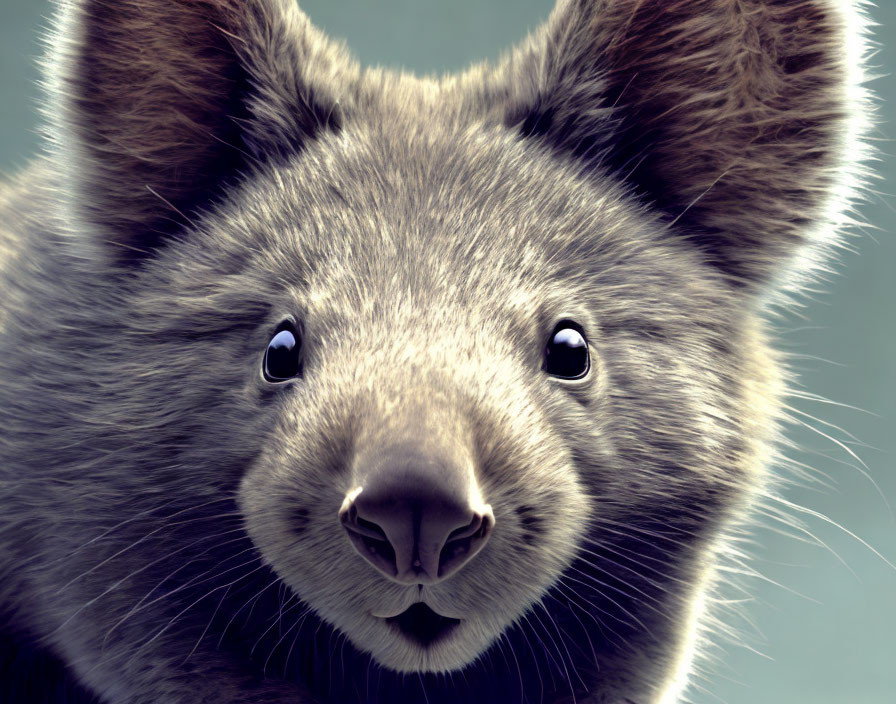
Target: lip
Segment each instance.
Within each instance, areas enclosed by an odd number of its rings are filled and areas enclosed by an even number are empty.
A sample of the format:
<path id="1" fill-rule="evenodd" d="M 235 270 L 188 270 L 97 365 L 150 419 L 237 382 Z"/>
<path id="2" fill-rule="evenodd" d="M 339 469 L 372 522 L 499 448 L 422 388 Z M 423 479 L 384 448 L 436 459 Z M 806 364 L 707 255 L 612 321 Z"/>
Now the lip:
<path id="1" fill-rule="evenodd" d="M 382 614 L 371 611 L 369 612 L 371 616 L 380 619 L 385 619 L 394 618 L 398 616 L 402 613 L 407 610 L 408 607 L 404 607 L 392 613 L 388 613 Z"/>
<path id="2" fill-rule="evenodd" d="M 422 600 L 420 600 L 401 607 L 396 607 L 396 610 L 387 612 L 379 613 L 372 611 L 367 612 L 373 617 L 384 620 L 389 619 L 393 619 L 404 613 L 411 606 L 418 603 L 423 603 L 442 617 L 460 621 L 465 620 L 457 616 L 444 613 L 435 610 L 432 605 Z"/>
<path id="3" fill-rule="evenodd" d="M 385 622 L 395 633 L 400 635 L 404 638 L 426 648 L 449 637 L 462 622 L 462 620 L 442 615 L 431 608 L 424 602 L 418 601 L 405 609 L 397 615 L 384 618 Z"/>

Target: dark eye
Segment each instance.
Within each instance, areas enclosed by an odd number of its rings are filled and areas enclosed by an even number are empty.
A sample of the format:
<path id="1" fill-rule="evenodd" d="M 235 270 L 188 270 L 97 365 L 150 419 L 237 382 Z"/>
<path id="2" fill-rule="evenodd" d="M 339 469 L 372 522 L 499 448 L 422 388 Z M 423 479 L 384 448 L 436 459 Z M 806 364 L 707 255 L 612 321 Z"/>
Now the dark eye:
<path id="1" fill-rule="evenodd" d="M 587 342 L 580 327 L 576 323 L 569 321 L 562 321 L 555 328 L 548 341 L 545 351 L 545 363 L 544 368 L 547 373 L 558 378 L 571 379 L 583 378 L 588 373 L 590 366 L 590 360 Z"/>
<path id="2" fill-rule="evenodd" d="M 265 355 L 263 369 L 265 379 L 270 382 L 281 382 L 297 376 L 301 371 L 301 344 L 300 337 L 294 326 L 288 322 L 282 324 L 268 344 Z"/>

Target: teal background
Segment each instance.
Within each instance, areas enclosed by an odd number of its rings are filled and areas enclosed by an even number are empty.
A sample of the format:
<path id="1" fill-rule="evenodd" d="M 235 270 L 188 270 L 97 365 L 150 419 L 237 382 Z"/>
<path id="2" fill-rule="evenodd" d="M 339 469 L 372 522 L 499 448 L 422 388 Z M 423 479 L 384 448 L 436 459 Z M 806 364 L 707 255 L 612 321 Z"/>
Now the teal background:
<path id="1" fill-rule="evenodd" d="M 896 241 L 893 236 L 896 166 L 892 143 L 896 85 L 891 75 L 896 64 L 892 41 L 896 20 L 896 3 L 885 0 L 870 12 L 880 25 L 873 30 L 880 49 L 872 61 L 880 77 L 871 84 L 881 99 L 880 123 L 875 135 L 881 154 L 876 169 L 882 177 L 861 212 L 869 227 L 852 239 L 834 279 L 803 310 L 779 320 L 781 346 L 795 355 L 803 389 L 835 403 L 791 399 L 794 407 L 819 430 L 832 436 L 835 441 L 804 428 L 792 428 L 788 435 L 805 449 L 790 456 L 815 468 L 831 486 L 791 487 L 785 498 L 831 518 L 896 563 L 896 520 L 886 501 L 896 505 L 896 383 L 896 316 L 893 309 L 896 302 Z M 788 538 L 767 527 L 757 532 L 752 565 L 765 577 L 745 583 L 752 600 L 743 606 L 746 617 L 731 621 L 749 647 L 726 645 L 692 697 L 698 703 L 891 704 L 896 701 L 896 571 L 856 540 L 824 519 L 804 514 L 807 533 Z M 344 38 L 363 63 L 407 68 L 421 74 L 459 69 L 476 59 L 493 58 L 549 15 L 551 0 L 309 0 L 301 4 L 313 21 L 333 35 Z M 35 131 L 38 76 L 34 59 L 40 52 L 37 38 L 51 7 L 47 0 L 0 0 L 0 172 L 9 173 L 24 165 L 39 148 Z M 867 468 L 850 455 L 854 452 Z"/>

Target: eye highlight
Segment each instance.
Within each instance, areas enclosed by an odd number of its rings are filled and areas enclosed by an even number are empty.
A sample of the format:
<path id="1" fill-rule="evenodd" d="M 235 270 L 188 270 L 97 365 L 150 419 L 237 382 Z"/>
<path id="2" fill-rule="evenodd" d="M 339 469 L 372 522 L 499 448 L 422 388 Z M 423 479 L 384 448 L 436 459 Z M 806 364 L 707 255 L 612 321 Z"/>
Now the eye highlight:
<path id="1" fill-rule="evenodd" d="M 301 372 L 301 338 L 294 325 L 288 321 L 281 324 L 267 346 L 263 364 L 263 374 L 266 381 L 273 383 L 279 383 L 298 376 Z"/>
<path id="2" fill-rule="evenodd" d="M 581 326 L 572 321 L 565 320 L 557 324 L 552 333 L 545 348 L 544 370 L 549 374 L 555 377 L 565 379 L 580 379 L 587 375 L 590 369 L 590 358 L 588 345 Z"/>

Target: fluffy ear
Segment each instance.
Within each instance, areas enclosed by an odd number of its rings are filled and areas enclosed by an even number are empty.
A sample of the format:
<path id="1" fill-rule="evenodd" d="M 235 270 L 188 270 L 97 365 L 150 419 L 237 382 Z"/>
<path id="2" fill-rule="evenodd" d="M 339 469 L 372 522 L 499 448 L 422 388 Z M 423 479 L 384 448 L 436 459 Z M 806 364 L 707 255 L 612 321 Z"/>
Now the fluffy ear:
<path id="1" fill-rule="evenodd" d="M 222 182 L 255 164 L 294 153 L 323 130 L 338 129 L 347 101 L 339 101 L 359 69 L 339 48 L 328 43 L 289 0 L 62 0 L 46 66 L 50 95 L 46 110 L 50 135 L 70 199 L 67 218 L 76 229 L 114 247 L 109 250 L 115 260 L 141 258 L 179 228 L 193 210 L 212 201 Z"/>
<path id="2" fill-rule="evenodd" d="M 602 174 L 610 172 L 630 183 L 667 217 L 675 235 L 689 239 L 735 283 L 753 288 L 781 276 L 783 266 L 798 258 L 809 260 L 849 220 L 845 214 L 857 188 L 868 99 L 862 85 L 863 32 L 856 0 L 561 0 L 547 24 L 506 59 L 489 100 L 499 103 L 506 124 L 575 158 Z"/>

